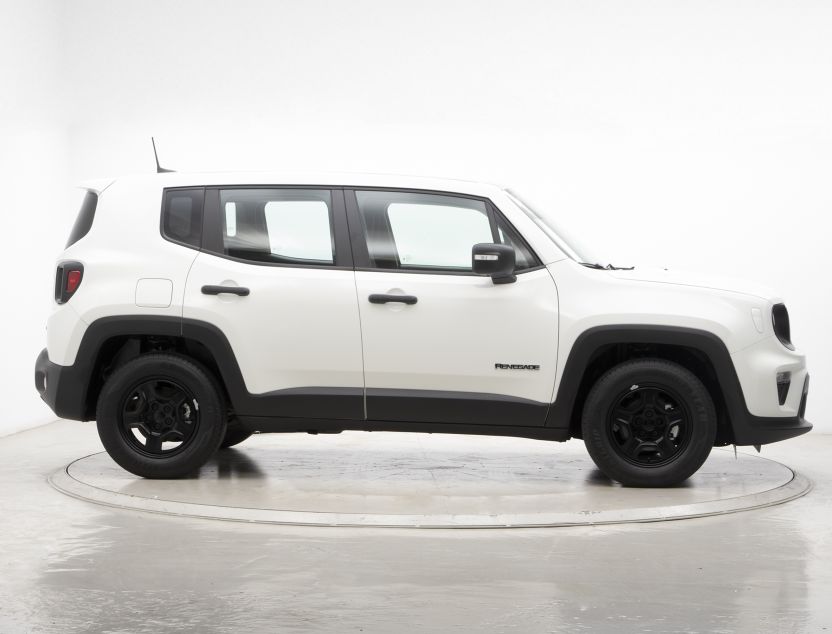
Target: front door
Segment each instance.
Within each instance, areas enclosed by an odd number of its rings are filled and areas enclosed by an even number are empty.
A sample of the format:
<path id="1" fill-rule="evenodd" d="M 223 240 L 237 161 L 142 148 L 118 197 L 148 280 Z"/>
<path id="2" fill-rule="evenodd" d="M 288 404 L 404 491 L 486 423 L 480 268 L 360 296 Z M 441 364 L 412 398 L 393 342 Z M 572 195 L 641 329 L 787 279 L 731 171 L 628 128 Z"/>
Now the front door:
<path id="1" fill-rule="evenodd" d="M 408 191 L 357 190 L 345 192 L 356 264 L 356 281 L 362 333 L 368 420 L 503 425 L 542 426 L 552 397 L 557 357 L 557 294 L 553 279 L 517 233 L 488 201 L 460 196 Z M 471 251 L 474 244 L 498 242 L 514 246 L 517 258 L 517 282 L 495 285 L 490 278 L 472 274 Z"/>

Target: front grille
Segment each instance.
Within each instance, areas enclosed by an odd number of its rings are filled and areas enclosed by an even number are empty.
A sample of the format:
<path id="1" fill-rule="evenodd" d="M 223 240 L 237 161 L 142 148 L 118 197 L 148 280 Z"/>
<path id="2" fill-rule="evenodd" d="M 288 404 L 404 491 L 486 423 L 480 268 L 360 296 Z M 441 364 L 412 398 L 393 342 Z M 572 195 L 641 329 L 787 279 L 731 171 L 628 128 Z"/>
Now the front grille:
<path id="1" fill-rule="evenodd" d="M 791 342 L 790 333 L 790 324 L 788 312 L 784 304 L 780 303 L 773 306 L 772 311 L 772 320 L 774 332 L 780 342 L 790 350 L 794 350 L 794 346 Z"/>

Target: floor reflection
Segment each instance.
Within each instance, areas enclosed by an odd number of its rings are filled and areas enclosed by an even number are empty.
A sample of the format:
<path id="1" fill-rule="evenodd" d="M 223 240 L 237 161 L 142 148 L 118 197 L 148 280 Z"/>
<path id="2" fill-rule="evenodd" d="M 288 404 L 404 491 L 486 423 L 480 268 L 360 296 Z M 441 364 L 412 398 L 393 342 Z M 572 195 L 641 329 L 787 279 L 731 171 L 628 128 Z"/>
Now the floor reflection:
<path id="1" fill-rule="evenodd" d="M 832 438 L 819 435 L 775 456 L 800 466 L 816 483 L 808 496 L 788 504 L 737 515 L 643 525 L 525 530 L 432 531 L 278 527 L 159 516 L 95 506 L 57 493 L 46 484 L 44 476 L 76 457 L 98 450 L 94 431 L 63 423 L 0 440 L 0 632 L 300 632 L 566 632 L 587 631 L 812 632 L 827 629 L 832 621 L 829 524 L 832 519 L 832 476 L 827 465 Z M 217 471 L 256 482 L 263 476 L 237 455 L 242 449 L 218 458 Z"/>
<path id="2" fill-rule="evenodd" d="M 574 632 L 574 623 L 603 631 L 634 631 L 646 626 L 659 631 L 805 631 L 808 619 L 806 600 L 806 541 L 781 519 L 775 532 L 767 522 L 723 518 L 713 521 L 647 525 L 635 530 L 496 533 L 470 532 L 465 534 L 326 530 L 298 532 L 108 513 L 96 514 L 105 527 L 90 527 L 84 535 L 62 538 L 55 547 L 63 556 L 50 558 L 34 587 L 32 621 L 47 630 L 56 623 L 63 630 L 154 632 L 183 630 L 209 632 L 242 630 L 391 632 L 405 621 L 409 632 L 510 630 L 528 632 Z"/>
<path id="3" fill-rule="evenodd" d="M 257 461 L 253 460 L 248 452 L 235 448 L 229 448 L 218 451 L 215 455 L 200 471 L 198 477 L 215 474 L 217 479 L 246 478 L 265 478 L 265 473 Z"/>
<path id="4" fill-rule="evenodd" d="M 275 436 L 219 453 L 192 478 L 171 480 L 149 480 L 136 477 L 120 468 L 103 452 L 73 462 L 64 481 L 52 479 L 58 489 L 77 497 L 113 506 L 181 516 L 221 518 L 237 521 L 317 525 L 476 526 L 582 525 L 690 517 L 748 509 L 805 492 L 804 481 L 783 488 L 794 477 L 790 470 L 779 463 L 745 455 L 738 460 L 726 452 L 715 452 L 696 476 L 682 486 L 661 489 L 623 488 L 602 475 L 579 444 L 570 448 L 532 441 L 518 443 L 504 440 L 474 443 L 464 439 L 417 441 L 404 434 L 358 435 L 346 441 L 309 441 L 303 436 Z"/>

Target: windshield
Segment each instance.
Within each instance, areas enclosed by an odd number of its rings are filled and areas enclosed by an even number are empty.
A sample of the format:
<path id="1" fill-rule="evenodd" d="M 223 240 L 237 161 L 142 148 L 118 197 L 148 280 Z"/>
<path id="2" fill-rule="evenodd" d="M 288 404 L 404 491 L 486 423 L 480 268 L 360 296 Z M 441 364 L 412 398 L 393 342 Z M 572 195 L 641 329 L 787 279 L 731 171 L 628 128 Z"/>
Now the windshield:
<path id="1" fill-rule="evenodd" d="M 506 194 L 556 243 L 558 247 L 562 250 L 572 259 L 580 263 L 589 264 L 598 264 L 604 266 L 608 263 L 602 260 L 581 242 L 556 225 L 552 219 L 541 213 L 523 199 L 515 192 L 511 190 L 505 190 Z"/>

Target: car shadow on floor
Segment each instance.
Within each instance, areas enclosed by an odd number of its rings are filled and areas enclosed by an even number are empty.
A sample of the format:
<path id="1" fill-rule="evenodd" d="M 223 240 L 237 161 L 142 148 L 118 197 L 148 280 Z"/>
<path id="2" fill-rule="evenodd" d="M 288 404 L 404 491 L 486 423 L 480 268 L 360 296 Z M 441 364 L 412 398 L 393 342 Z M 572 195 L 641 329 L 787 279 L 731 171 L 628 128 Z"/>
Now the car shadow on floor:
<path id="1" fill-rule="evenodd" d="M 191 475 L 186 479 L 199 479 L 211 475 L 218 479 L 223 480 L 235 478 L 265 478 L 266 474 L 259 464 L 244 451 L 232 448 L 220 449 L 200 470 Z"/>

